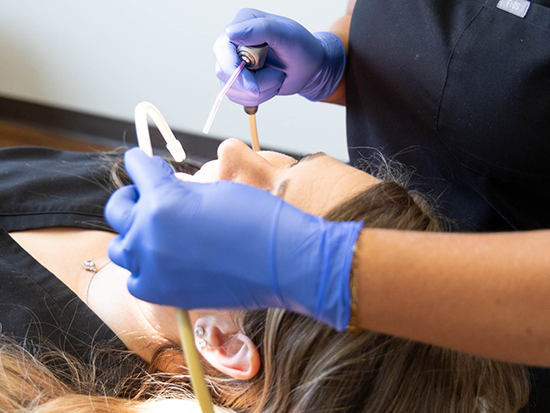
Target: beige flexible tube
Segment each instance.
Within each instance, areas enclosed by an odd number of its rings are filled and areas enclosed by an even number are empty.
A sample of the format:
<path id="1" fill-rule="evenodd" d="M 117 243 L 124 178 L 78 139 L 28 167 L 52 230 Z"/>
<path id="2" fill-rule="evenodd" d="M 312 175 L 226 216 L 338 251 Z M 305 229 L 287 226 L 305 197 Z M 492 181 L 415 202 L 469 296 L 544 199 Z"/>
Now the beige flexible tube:
<path id="1" fill-rule="evenodd" d="M 193 390 L 199 402 L 202 413 L 214 413 L 211 397 L 205 382 L 203 370 L 200 361 L 199 355 L 195 345 L 193 330 L 189 316 L 188 311 L 176 308 L 176 312 L 181 340 L 188 368 L 190 373 Z M 249 123 L 253 150 L 257 152 L 260 151 L 256 120 L 255 114 L 249 114 Z"/>
<path id="2" fill-rule="evenodd" d="M 183 309 L 175 308 L 179 328 L 180 338 L 182 344 L 187 366 L 190 373 L 192 387 L 195 395 L 199 403 L 202 413 L 214 413 L 213 405 L 210 394 L 205 382 L 203 370 L 201 365 L 198 351 L 195 345 L 193 331 L 188 311 Z"/>
<path id="3" fill-rule="evenodd" d="M 260 147 L 259 142 L 257 129 L 256 118 L 255 114 L 250 114 L 248 115 L 249 119 L 249 124 L 252 142 L 252 146 L 253 150 L 257 152 L 260 151 Z"/>

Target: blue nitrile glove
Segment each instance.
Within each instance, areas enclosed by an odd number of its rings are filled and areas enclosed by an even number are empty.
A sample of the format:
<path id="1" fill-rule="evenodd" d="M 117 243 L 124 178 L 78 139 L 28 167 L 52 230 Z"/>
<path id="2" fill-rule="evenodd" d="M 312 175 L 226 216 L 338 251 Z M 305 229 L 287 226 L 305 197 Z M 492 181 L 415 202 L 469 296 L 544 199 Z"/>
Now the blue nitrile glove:
<path id="1" fill-rule="evenodd" d="M 216 73 L 219 79 L 225 83 L 241 62 L 236 51 L 236 45 L 252 46 L 267 43 L 269 47 L 264 68 L 253 72 L 244 69 L 227 94 L 232 101 L 247 106 L 256 106 L 278 95 L 290 95 L 298 93 L 312 101 L 324 100 L 333 94 L 344 72 L 346 56 L 343 43 L 334 33 L 325 32 L 311 33 L 298 23 L 287 18 L 247 8 L 239 11 L 233 20 L 218 38 L 214 46 L 214 51 L 217 60 Z"/>
<path id="2" fill-rule="evenodd" d="M 147 301 L 189 309 L 199 308 L 258 309 L 277 307 L 312 316 L 341 330 L 346 327 L 350 316 L 349 274 L 353 255 L 352 249 L 363 224 L 355 222 L 330 222 L 302 211 L 265 191 L 248 185 L 225 181 L 208 184 L 184 182 L 177 179 L 167 164 L 159 158 L 150 158 L 137 147 L 125 153 L 125 166 L 135 184 L 118 189 L 107 203 L 105 213 L 107 220 L 120 234 L 109 243 L 109 256 L 114 263 L 128 269 L 132 274 L 128 281 L 128 290 L 136 297 Z"/>

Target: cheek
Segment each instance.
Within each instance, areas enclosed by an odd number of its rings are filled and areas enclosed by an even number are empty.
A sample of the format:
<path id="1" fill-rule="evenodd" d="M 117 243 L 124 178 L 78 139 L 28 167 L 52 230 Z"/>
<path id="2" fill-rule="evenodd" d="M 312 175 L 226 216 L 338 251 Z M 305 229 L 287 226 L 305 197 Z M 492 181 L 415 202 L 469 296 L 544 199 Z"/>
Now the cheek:
<path id="1" fill-rule="evenodd" d="M 307 189 L 305 188 L 296 191 L 289 189 L 287 190 L 284 197 L 285 201 L 310 214 L 316 215 L 320 215 L 323 211 L 324 202 L 318 201 L 317 193 L 313 193 Z"/>
<path id="2" fill-rule="evenodd" d="M 302 165 L 298 165 L 291 169 L 291 175 L 289 177 L 288 185 L 284 194 L 285 201 L 308 213 L 319 216 L 324 215 L 334 202 L 341 201 L 335 197 L 332 191 L 343 183 L 333 180 L 330 174 L 327 175 L 317 170 L 310 170 L 302 167 Z"/>
<path id="3" fill-rule="evenodd" d="M 247 184 L 258 188 L 270 191 L 273 187 L 273 168 L 264 160 L 258 157 L 254 153 L 254 157 L 242 158 L 237 160 L 233 159 L 225 160 L 220 165 L 219 178 L 223 180 L 230 180 L 239 183 Z"/>

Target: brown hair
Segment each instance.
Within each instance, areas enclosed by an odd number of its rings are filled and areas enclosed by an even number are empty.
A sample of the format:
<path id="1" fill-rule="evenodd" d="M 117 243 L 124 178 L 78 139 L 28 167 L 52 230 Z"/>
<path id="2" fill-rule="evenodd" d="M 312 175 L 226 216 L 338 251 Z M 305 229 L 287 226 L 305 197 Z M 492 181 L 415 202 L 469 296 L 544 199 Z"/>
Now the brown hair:
<path id="1" fill-rule="evenodd" d="M 263 363 L 260 373 L 248 383 L 228 380 L 221 380 L 218 391 L 223 403 L 236 410 L 257 413 L 314 412 L 423 413 L 433 412 L 466 413 L 515 413 L 527 402 L 529 390 L 527 375 L 524 367 L 491 360 L 421 343 L 364 330 L 357 335 L 338 332 L 326 325 L 304 316 L 277 309 L 245 313 L 242 330 L 257 344 Z M 326 219 L 338 221 L 362 220 L 366 227 L 388 228 L 425 231 L 439 231 L 444 226 L 430 214 L 426 202 L 418 194 L 410 193 L 399 184 L 389 181 L 376 185 L 339 206 L 327 214 Z"/>
<path id="2" fill-rule="evenodd" d="M 204 362 L 204 366 L 215 402 L 239 412 L 262 413 L 306 412 L 347 413 L 359 412 L 378 413 L 510 413 L 517 412 L 527 401 L 529 389 L 527 375 L 524 367 L 495 361 L 412 341 L 368 331 L 356 335 L 339 332 L 316 320 L 280 309 L 243 312 L 242 329 L 258 347 L 263 362 L 259 372 L 252 380 L 242 381 L 227 377 Z M 102 397 L 95 391 L 88 396 L 89 389 L 98 387 L 93 375 L 79 373 L 80 385 L 67 386 L 55 372 L 59 370 L 32 357 L 17 346 L 4 346 L 0 351 L 3 372 L 0 378 L 0 409 L 13 412 L 20 411 L 56 413 L 62 411 L 136 411 L 144 399 L 168 397 L 188 398 L 188 379 L 186 375 L 168 375 L 154 372 L 135 376 L 138 391 L 113 393 L 113 397 Z M 424 231 L 439 231 L 444 227 L 433 215 L 422 198 L 394 182 L 386 181 L 374 186 L 331 211 L 325 218 L 337 221 L 363 221 L 366 227 L 389 228 Z M 91 366 L 82 366 L 68 360 L 74 371 L 90 371 Z M 174 346 L 158 349 L 158 357 L 169 356 Z M 106 402 L 111 410 L 101 410 Z M 125 388 L 126 380 L 119 388 Z M 32 381 L 39 377 L 38 384 Z M 31 393 L 33 402 L 28 401 Z"/>
<path id="3" fill-rule="evenodd" d="M 36 345 L 27 340 L 24 345 L 20 345 L 5 335 L 0 335 L 0 411 L 5 412 L 53 413 L 116 412 L 143 412 L 143 403 L 152 397 L 159 400 L 165 397 L 173 397 L 181 399 L 191 399 L 191 392 L 180 385 L 173 385 L 165 374 L 146 371 L 149 366 L 132 353 L 115 348 L 93 349 L 90 363 L 84 364 L 82 360 L 74 357 L 47 343 Z M 102 374 L 99 369 L 108 365 L 108 374 Z M 183 375 L 179 381 L 186 380 Z"/>

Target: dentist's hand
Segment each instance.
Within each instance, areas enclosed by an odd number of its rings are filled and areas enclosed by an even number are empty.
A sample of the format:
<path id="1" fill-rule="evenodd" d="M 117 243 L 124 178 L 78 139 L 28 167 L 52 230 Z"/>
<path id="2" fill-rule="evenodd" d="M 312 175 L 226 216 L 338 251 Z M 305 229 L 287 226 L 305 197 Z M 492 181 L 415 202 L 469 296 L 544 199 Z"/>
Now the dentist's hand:
<path id="1" fill-rule="evenodd" d="M 269 48 L 264 68 L 254 72 L 244 69 L 227 94 L 232 101 L 247 106 L 256 106 L 278 95 L 290 95 L 298 93 L 312 101 L 321 101 L 332 95 L 339 83 L 345 68 L 345 49 L 341 40 L 334 34 L 326 32 L 311 33 L 298 23 L 287 18 L 252 9 L 241 9 L 219 37 L 214 46 L 214 52 L 217 60 L 216 73 L 219 79 L 225 83 L 241 62 L 236 52 L 236 45 L 252 46 L 267 43 Z"/>
<path id="2" fill-rule="evenodd" d="M 340 329 L 346 328 L 350 314 L 349 274 L 353 255 L 352 248 L 363 224 L 352 222 L 330 222 L 303 212 L 267 192 L 247 185 L 226 181 L 208 184 L 179 181 L 165 162 L 158 157 L 150 158 L 137 147 L 125 153 L 125 166 L 135 184 L 118 189 L 107 203 L 105 213 L 107 220 L 119 234 L 109 245 L 109 255 L 113 262 L 129 270 L 132 274 L 128 281 L 128 289 L 134 296 L 147 301 L 189 309 L 198 308 L 231 308 L 256 309 L 279 307 L 315 317 Z"/>

